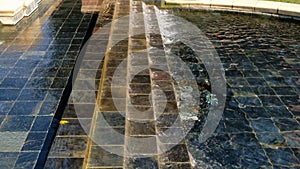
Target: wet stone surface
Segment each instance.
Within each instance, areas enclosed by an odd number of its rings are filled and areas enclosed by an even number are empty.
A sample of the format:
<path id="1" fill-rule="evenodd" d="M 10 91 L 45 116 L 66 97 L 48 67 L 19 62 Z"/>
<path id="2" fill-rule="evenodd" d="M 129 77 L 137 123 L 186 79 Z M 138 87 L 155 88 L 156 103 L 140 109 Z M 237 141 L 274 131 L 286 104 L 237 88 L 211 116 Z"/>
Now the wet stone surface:
<path id="1" fill-rule="evenodd" d="M 0 81 L 0 107 L 1 120 L 0 127 L 1 135 L 3 135 L 0 147 L 3 157 L 9 157 L 9 163 L 1 160 L 0 164 L 1 168 L 32 168 L 37 164 L 39 156 L 44 145 L 47 136 L 53 119 L 61 100 L 65 88 L 69 79 L 81 46 L 86 35 L 88 27 L 91 21 L 92 14 L 83 14 L 81 11 L 81 1 L 73 0 L 64 0 L 60 4 L 51 0 L 43 0 L 38 8 L 29 18 L 22 21 L 15 26 L 0 26 L 0 39 L 2 43 L 0 46 L 0 66 L 1 70 Z M 11 144 L 10 135 L 15 134 L 16 140 Z M 3 149 L 8 143 L 12 145 L 5 150 Z"/>
<path id="2" fill-rule="evenodd" d="M 197 165 L 205 167 L 236 168 L 246 167 L 247 168 L 295 168 L 299 167 L 299 119 L 299 110 L 294 106 L 299 105 L 299 42 L 300 33 L 296 30 L 300 28 L 299 22 L 259 16 L 237 15 L 228 13 L 210 12 L 200 12 L 193 10 L 175 10 L 169 12 L 186 19 L 199 27 L 202 32 L 206 35 L 213 44 L 219 56 L 225 70 L 225 74 L 227 82 L 227 100 L 224 113 L 215 132 L 216 136 L 211 137 L 203 143 L 199 143 L 199 135 L 202 128 L 201 122 L 195 124 L 187 138 L 188 146 L 192 156 L 194 157 Z M 222 140 L 215 140 L 218 136 L 222 136 Z M 209 77 L 203 76 L 208 79 Z"/>

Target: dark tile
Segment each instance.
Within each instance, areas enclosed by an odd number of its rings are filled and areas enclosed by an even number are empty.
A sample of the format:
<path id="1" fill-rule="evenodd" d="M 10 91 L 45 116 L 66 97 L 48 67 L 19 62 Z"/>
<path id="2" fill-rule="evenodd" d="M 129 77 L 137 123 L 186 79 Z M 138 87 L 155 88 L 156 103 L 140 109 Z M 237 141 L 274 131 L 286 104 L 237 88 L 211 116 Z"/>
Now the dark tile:
<path id="1" fill-rule="evenodd" d="M 17 67 L 22 68 L 20 67 L 32 68 L 36 67 L 36 65 L 41 61 L 37 60 L 33 60 L 29 59 L 27 60 L 20 60 L 16 63 L 15 67 Z"/>
<path id="2" fill-rule="evenodd" d="M 151 96 L 152 95 L 130 95 L 130 103 L 133 105 L 140 105 L 147 106 L 151 106 L 151 101 L 152 103 Z"/>
<path id="3" fill-rule="evenodd" d="M 148 75 L 135 75 L 135 76 L 131 78 L 131 80 L 132 78 L 131 83 L 150 83 L 150 76 Z"/>
<path id="4" fill-rule="evenodd" d="M 252 91 L 253 90 L 255 94 L 260 95 L 275 95 L 275 93 L 273 89 L 269 87 L 259 86 L 255 87 L 252 87 Z"/>
<path id="5" fill-rule="evenodd" d="M 22 151 L 31 150 L 41 150 L 42 147 L 46 138 L 47 133 L 42 133 L 38 132 L 40 133 L 30 132 L 32 133 L 29 133 L 24 144 L 22 148 Z"/>
<path id="6" fill-rule="evenodd" d="M 263 133 L 256 133 L 257 136 L 259 141 L 262 145 L 264 147 L 282 146 L 285 146 L 286 144 L 286 142 L 283 136 L 281 135 L 283 134 L 277 133 L 273 133 L 265 132 Z"/>
<path id="7" fill-rule="evenodd" d="M 244 151 L 243 152 L 241 156 L 241 162 L 243 167 L 252 168 L 257 168 L 261 167 L 266 166 L 270 167 L 271 165 L 268 161 L 268 159 L 263 150 L 264 149 L 256 149 L 246 148 L 242 150 Z"/>
<path id="8" fill-rule="evenodd" d="M 52 83 L 53 79 L 54 78 L 32 78 L 30 79 L 29 79 L 25 87 L 27 88 L 34 89 L 48 89 Z"/>
<path id="9" fill-rule="evenodd" d="M 31 129 L 31 131 L 48 131 L 53 118 L 53 116 L 37 116 Z"/>
<path id="10" fill-rule="evenodd" d="M 260 100 L 261 100 L 263 105 L 266 106 L 281 106 L 283 104 L 278 97 L 274 96 L 259 96 Z"/>
<path id="11" fill-rule="evenodd" d="M 0 101 L 11 101 L 16 100 L 20 93 L 20 90 L 18 89 L 0 89 L 0 93 L 1 93 L 0 97 Z"/>
<path id="12" fill-rule="evenodd" d="M 97 126 L 94 131 L 92 139 L 95 144 L 100 145 L 122 145 L 124 144 L 125 136 L 125 128 L 104 128 Z"/>
<path id="13" fill-rule="evenodd" d="M 13 106 L 13 102 L 0 102 L 0 115 L 6 115 L 12 107 Z"/>
<path id="14" fill-rule="evenodd" d="M 287 145 L 291 147 L 300 147 L 300 132 L 293 131 L 295 132 L 287 132 L 282 134 L 287 141 Z"/>
<path id="15" fill-rule="evenodd" d="M 67 106 L 66 106 L 63 114 L 63 118 L 92 118 L 94 113 L 95 105 L 93 104 L 67 104 Z"/>
<path id="16" fill-rule="evenodd" d="M 299 164 L 299 160 L 295 157 L 293 153 L 289 148 L 284 148 L 272 149 L 268 148 L 270 149 L 265 149 L 272 163 L 276 165 L 290 166 L 294 164 Z"/>
<path id="17" fill-rule="evenodd" d="M 53 89 L 62 89 L 66 87 L 68 80 L 68 78 L 54 78 L 54 79 L 50 87 Z"/>
<path id="18" fill-rule="evenodd" d="M 225 118 L 232 119 L 245 119 L 245 113 L 243 111 L 239 110 L 235 110 L 227 108 L 226 108 L 223 113 L 223 117 Z"/>
<path id="19" fill-rule="evenodd" d="M 57 108 L 58 108 L 58 102 L 43 102 L 40 109 L 38 114 L 41 115 L 50 115 L 55 113 Z"/>
<path id="20" fill-rule="evenodd" d="M 258 141 L 253 133 L 241 133 L 239 134 L 233 134 L 231 135 L 232 141 L 232 145 L 237 148 L 249 147 L 256 148 L 260 148 L 260 143 L 259 145 Z"/>
<path id="21" fill-rule="evenodd" d="M 0 167 L 3 168 L 13 168 L 17 159 L 19 152 L 0 152 Z"/>
<path id="22" fill-rule="evenodd" d="M 81 158 L 85 157 L 85 152 L 87 144 L 87 138 L 85 137 L 56 137 L 52 145 L 51 149 L 49 153 L 49 158 L 56 157 L 61 157 L 66 158 L 70 157 L 75 158 Z"/>
<path id="23" fill-rule="evenodd" d="M 138 157 L 136 158 L 132 157 L 134 158 L 130 158 L 125 160 L 125 164 L 126 168 L 146 168 L 157 169 L 159 168 L 158 165 L 157 159 L 154 157 L 138 158 Z"/>
<path id="24" fill-rule="evenodd" d="M 181 126 L 180 123 L 180 117 L 178 115 L 174 114 L 161 114 L 161 115 L 157 117 L 157 119 L 156 123 L 157 127 L 163 128 L 168 127 L 168 128 L 174 126 L 172 127 L 177 127 Z"/>
<path id="25" fill-rule="evenodd" d="M 128 125 L 129 131 L 128 130 L 129 135 L 154 135 L 156 134 L 155 127 L 155 122 L 153 121 L 128 121 Z"/>
<path id="26" fill-rule="evenodd" d="M 27 82 L 27 78 L 6 78 L 1 82 L 0 87 L 1 88 L 22 88 L 25 84 Z"/>
<path id="27" fill-rule="evenodd" d="M 296 89 L 297 88 L 289 87 L 274 87 L 276 86 L 272 87 L 277 94 L 280 95 L 298 95 L 298 93 Z"/>
<path id="28" fill-rule="evenodd" d="M 255 132 L 279 132 L 278 128 L 275 126 L 274 122 L 270 119 L 253 119 L 252 121 L 251 119 L 251 124 Z"/>
<path id="29" fill-rule="evenodd" d="M 14 78 L 18 77 L 22 78 L 26 78 L 30 77 L 31 73 L 32 73 L 33 69 L 27 68 L 14 68 L 14 70 L 13 68 L 7 76 L 10 77 Z"/>
<path id="30" fill-rule="evenodd" d="M 262 107 L 247 107 L 245 108 L 241 108 L 241 109 L 248 117 L 253 118 L 269 118 L 273 116 Z"/>
<path id="31" fill-rule="evenodd" d="M 9 131 L 13 132 L 22 131 L 29 131 L 34 119 L 34 117 L 32 116 L 9 116 L 4 120 L 0 129 L 0 131 Z"/>
<path id="32" fill-rule="evenodd" d="M 131 94 L 135 93 L 136 94 L 150 94 L 151 90 L 151 86 L 148 84 L 130 84 L 130 86 L 129 93 Z"/>
<path id="33" fill-rule="evenodd" d="M 272 107 L 265 107 L 265 109 L 269 115 L 270 114 L 272 117 L 285 118 L 292 118 L 292 115 L 288 109 L 284 106 L 274 106 Z"/>
<path id="34" fill-rule="evenodd" d="M 123 157 L 117 155 L 112 152 L 115 152 L 121 154 L 123 154 L 123 147 L 116 146 L 110 147 L 103 147 L 103 148 L 99 146 L 92 146 L 91 153 L 88 163 L 89 166 L 92 167 L 96 167 L 96 166 L 100 167 L 107 166 L 105 167 L 112 166 L 123 166 Z"/>
<path id="35" fill-rule="evenodd" d="M 80 169 L 82 168 L 84 159 L 82 158 L 48 158 L 46 162 L 45 167 L 47 169 L 64 168 Z"/>
<path id="36" fill-rule="evenodd" d="M 261 103 L 260 99 L 259 98 L 254 96 L 250 97 L 247 97 L 241 96 L 236 98 L 239 103 L 240 107 L 251 106 L 262 106 Z"/>
<path id="37" fill-rule="evenodd" d="M 161 162 L 187 162 L 189 161 L 189 157 L 186 145 L 182 144 L 177 144 L 179 145 L 176 145 L 172 148 L 164 153 L 159 156 Z"/>
<path id="38" fill-rule="evenodd" d="M 58 127 L 57 135 L 63 136 L 64 135 L 68 136 L 75 135 L 88 135 L 91 124 L 91 119 L 63 119 L 62 120 L 67 122 L 64 124 L 60 124 L 59 129 Z"/>
<path id="39" fill-rule="evenodd" d="M 28 115 L 37 114 L 37 113 L 39 109 L 39 102 L 16 102 L 13 107 L 9 113 L 9 115 Z"/>
<path id="40" fill-rule="evenodd" d="M 280 130 L 281 131 L 287 131 L 300 130 L 300 126 L 298 122 L 297 121 L 297 120 L 290 118 L 282 118 L 280 119 L 274 119 L 274 121 L 276 125 Z"/>
<path id="41" fill-rule="evenodd" d="M 252 130 L 252 128 L 250 126 L 248 121 L 244 119 L 225 119 L 224 121 L 225 123 L 226 131 L 235 133 L 246 132 L 251 132 Z"/>
<path id="42" fill-rule="evenodd" d="M 192 168 L 191 164 L 187 163 L 162 163 L 164 164 L 160 164 L 160 168 L 163 169 L 190 169 Z"/>
<path id="43" fill-rule="evenodd" d="M 40 101 L 44 100 L 45 97 L 47 93 L 47 90 L 39 89 L 24 89 L 20 95 L 20 98 L 19 96 L 18 100 L 29 101 L 27 100 L 36 101 Z"/>
<path id="44" fill-rule="evenodd" d="M 63 91 L 62 89 L 51 89 L 53 90 L 48 90 L 45 100 L 47 102 L 56 102 L 61 99 Z"/>
<path id="45" fill-rule="evenodd" d="M 38 152 L 21 152 L 19 156 L 17 162 L 16 160 L 15 168 L 21 168 L 32 169 L 35 165 L 37 161 L 38 157 Z"/>
<path id="46" fill-rule="evenodd" d="M 97 126 L 102 127 L 124 127 L 125 125 L 125 113 L 117 112 L 99 112 L 99 113 L 97 121 Z M 105 120 L 105 124 L 104 122 Z M 106 124 L 108 125 L 105 125 Z"/>
<path id="47" fill-rule="evenodd" d="M 268 85 L 266 81 L 265 82 L 264 78 L 246 78 L 248 82 L 250 85 L 251 86 L 267 86 Z"/>

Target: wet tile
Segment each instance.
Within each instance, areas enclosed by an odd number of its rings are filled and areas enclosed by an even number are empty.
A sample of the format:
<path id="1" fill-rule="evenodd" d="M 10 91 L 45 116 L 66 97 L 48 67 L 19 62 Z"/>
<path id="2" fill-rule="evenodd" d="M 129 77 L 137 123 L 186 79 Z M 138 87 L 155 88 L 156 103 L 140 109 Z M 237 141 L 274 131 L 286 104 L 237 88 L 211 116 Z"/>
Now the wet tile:
<path id="1" fill-rule="evenodd" d="M 160 168 L 163 169 L 190 169 L 192 168 L 191 164 L 187 163 L 162 163 L 164 164 L 160 164 Z"/>
<path id="2" fill-rule="evenodd" d="M 225 122 L 226 130 L 229 132 L 237 133 L 244 132 L 251 132 L 252 130 L 252 128 L 250 126 L 249 121 L 248 121 L 244 119 L 225 119 L 224 122 Z"/>
<path id="3" fill-rule="evenodd" d="M 293 155 L 292 151 L 288 148 L 280 148 L 278 149 L 266 149 L 267 154 L 269 157 L 272 163 L 276 165 L 291 166 L 291 165 L 299 163 L 299 160 Z"/>
<path id="4" fill-rule="evenodd" d="M 85 152 L 87 143 L 87 138 L 85 137 L 56 137 L 52 145 L 51 149 L 49 153 L 49 157 L 60 157 L 67 158 L 69 157 L 82 158 L 85 156 Z"/>
<path id="5" fill-rule="evenodd" d="M 88 163 L 88 167 L 96 167 L 96 166 L 100 167 L 107 166 L 105 167 L 111 166 L 109 167 L 115 166 L 119 166 L 119 167 L 123 166 L 123 157 L 122 157 L 112 153 L 115 152 L 119 152 L 119 154 L 123 154 L 123 150 L 124 148 L 120 146 L 107 147 L 103 147 L 103 148 L 99 146 L 92 146 L 91 152 Z M 110 150 L 112 151 L 109 151 Z"/>
<path id="6" fill-rule="evenodd" d="M 20 132 L 23 131 L 25 132 L 30 130 L 32 124 L 34 120 L 34 117 L 32 116 L 8 116 L 3 122 L 1 128 L 0 126 L 0 131 Z"/>
<path id="7" fill-rule="evenodd" d="M 162 154 L 161 154 L 159 158 L 160 162 L 187 162 L 189 161 L 189 157 L 186 145 L 180 144 L 176 145 L 174 147 Z"/>
<path id="8" fill-rule="evenodd" d="M 251 168 L 262 167 L 271 167 L 271 165 L 268 161 L 268 159 L 263 149 L 256 149 L 247 148 L 243 149 L 243 152 L 241 156 L 241 163 L 243 167 Z"/>
<path id="9" fill-rule="evenodd" d="M 252 91 L 253 90 L 255 94 L 260 95 L 275 95 L 275 93 L 273 89 L 269 87 L 258 86 L 256 87 L 252 87 Z"/>
<path id="10" fill-rule="evenodd" d="M 274 96 L 259 96 L 260 100 L 261 100 L 263 105 L 266 106 L 281 106 L 283 104 L 278 97 Z"/>
<path id="11" fill-rule="evenodd" d="M 272 115 L 266 111 L 263 107 L 248 107 L 240 109 L 248 116 L 251 118 L 261 118 L 259 117 L 266 118 L 270 118 Z"/>
<path id="12" fill-rule="evenodd" d="M 127 137 L 126 140 L 125 150 L 126 154 L 127 154 L 132 157 L 132 156 L 143 157 L 149 157 L 149 155 L 154 155 L 158 153 L 157 150 L 157 143 L 156 138 L 155 136 L 149 137 L 140 136 L 136 136 L 134 137 Z"/>
<path id="13" fill-rule="evenodd" d="M 150 84 L 136 84 L 132 83 L 128 86 L 130 86 L 129 91 L 130 94 L 134 94 L 132 93 L 139 94 L 150 94 L 151 90 L 151 88 Z"/>
<path id="14" fill-rule="evenodd" d="M 155 123 L 154 121 L 128 121 L 128 127 L 129 129 L 128 134 L 132 136 L 133 135 L 154 135 L 156 134 Z"/>
<path id="15" fill-rule="evenodd" d="M 297 121 L 297 120 L 290 118 L 285 118 L 277 119 L 278 118 L 274 119 L 275 124 L 280 130 L 281 131 L 287 131 L 300 130 L 300 126 L 298 122 Z"/>
<path id="16" fill-rule="evenodd" d="M 13 105 L 13 102 L 2 102 L 1 100 L 0 105 L 0 115 L 5 115 L 9 112 Z"/>
<path id="17" fill-rule="evenodd" d="M 223 117 L 225 118 L 232 119 L 239 119 L 243 120 L 246 119 L 245 114 L 243 111 L 239 110 L 235 110 L 227 108 L 226 108 L 223 113 Z"/>
<path id="18" fill-rule="evenodd" d="M 180 119 L 178 115 L 174 114 L 161 114 L 161 115 L 157 117 L 157 127 L 162 127 L 160 128 L 169 127 L 179 127 L 180 125 Z"/>
<path id="19" fill-rule="evenodd" d="M 19 152 L 21 149 L 27 136 L 27 132 L 18 132 L 2 131 L 4 132 L 0 132 L 1 139 L 0 146 L 0 151 L 9 152 Z M 0 154 L 1 156 L 1 152 Z"/>
<path id="20" fill-rule="evenodd" d="M 125 125 L 125 113 L 119 112 L 100 112 L 98 113 L 97 126 L 102 127 L 124 127 Z"/>
<path id="21" fill-rule="evenodd" d="M 270 133 L 267 132 L 263 133 L 256 133 L 257 136 L 259 141 L 262 145 L 264 147 L 285 146 L 286 144 L 286 142 L 283 136 L 281 135 L 283 134 L 277 133 Z"/>
<path id="22" fill-rule="evenodd" d="M 0 101 L 11 101 L 16 100 L 19 95 L 20 91 L 19 89 L 0 89 L 0 93 L 1 93 L 0 97 Z"/>
<path id="23" fill-rule="evenodd" d="M 28 115 L 37 114 L 37 113 L 39 109 L 40 103 L 38 102 L 16 102 L 12 108 L 9 113 L 9 115 Z"/>
<path id="24" fill-rule="evenodd" d="M 94 113 L 95 105 L 96 104 L 67 104 L 67 106 L 66 106 L 62 117 L 65 118 L 92 118 Z"/>
<path id="25" fill-rule="evenodd" d="M 237 148 L 250 147 L 255 148 L 259 148 L 260 146 L 260 145 L 254 134 L 250 133 L 241 133 L 239 134 L 232 134 L 232 145 Z"/>
<path id="26" fill-rule="evenodd" d="M 267 86 L 268 85 L 266 81 L 265 82 L 264 78 L 246 78 L 248 82 L 250 85 L 251 86 Z"/>
<path id="27" fill-rule="evenodd" d="M 141 95 L 135 94 L 137 95 L 130 95 L 130 103 L 133 105 L 138 105 L 147 106 L 151 106 L 152 101 L 151 99 L 151 95 Z"/>
<path id="28" fill-rule="evenodd" d="M 81 135 L 88 135 L 91 124 L 92 119 L 61 119 L 67 122 L 65 123 L 67 124 L 60 124 L 60 125 L 57 131 L 57 135 L 63 136 L 63 135 L 67 136 L 76 135 L 76 136 Z"/>
<path id="29" fill-rule="evenodd" d="M 56 102 L 43 102 L 41 105 L 41 107 L 38 114 L 41 115 L 50 115 L 55 113 L 57 108 L 58 108 L 58 103 Z"/>
<path id="30" fill-rule="evenodd" d="M 265 107 L 265 109 L 269 115 L 270 114 L 272 117 L 285 118 L 292 118 L 292 115 L 288 109 L 284 106 L 274 106 L 272 107 Z"/>
<path id="31" fill-rule="evenodd" d="M 21 89 L 20 88 L 24 87 L 25 83 L 27 82 L 27 78 L 5 78 L 0 85 L 0 88 L 17 88 Z"/>
<path id="32" fill-rule="evenodd" d="M 280 95 L 297 95 L 297 91 L 296 88 L 290 87 L 272 87 L 277 94 Z"/>
<path id="33" fill-rule="evenodd" d="M 249 107 L 256 106 L 262 106 L 261 103 L 260 99 L 257 97 L 251 96 L 253 97 L 247 97 L 241 96 L 236 98 L 239 103 L 240 107 L 251 106 Z"/>
<path id="34" fill-rule="evenodd" d="M 154 106 L 155 104 L 155 109 L 154 109 L 156 114 L 178 114 L 179 112 L 177 105 L 177 102 L 173 101 L 166 102 L 162 101 L 155 101 Z"/>
<path id="35" fill-rule="evenodd" d="M 148 75 L 136 75 L 132 77 L 131 83 L 150 83 L 150 76 Z"/>
<path id="36" fill-rule="evenodd" d="M 37 161 L 38 157 L 38 152 L 21 152 L 19 156 L 17 162 L 16 160 L 15 168 L 23 168 L 30 169 L 34 168 L 35 165 Z"/>
<path id="37" fill-rule="evenodd" d="M 53 116 L 40 116 L 36 117 L 36 118 L 33 125 L 31 129 L 31 131 L 44 131 L 44 132 L 48 131 L 53 119 Z"/>
<path id="38" fill-rule="evenodd" d="M 32 78 L 30 79 L 29 79 L 25 87 L 25 88 L 36 89 L 48 89 L 52 83 L 53 79 L 51 78 Z"/>
<path id="39" fill-rule="evenodd" d="M 125 164 L 126 168 L 138 168 L 140 167 L 145 168 L 158 169 L 159 167 L 158 168 L 158 163 L 156 157 L 151 157 L 141 158 L 137 157 L 133 157 L 125 160 Z"/>
<path id="40" fill-rule="evenodd" d="M 153 81 L 154 90 L 155 89 L 159 89 L 165 91 L 173 91 L 174 89 L 172 82 L 173 81 Z"/>
<path id="41" fill-rule="evenodd" d="M 28 135 L 22 148 L 22 151 L 31 150 L 40 150 L 42 147 L 46 138 L 47 133 L 39 132 L 30 132 Z"/>
<path id="42" fill-rule="evenodd" d="M 0 157 L 0 167 L 3 168 L 13 168 L 16 161 L 19 153 L 17 152 L 1 152 L 0 155 L 1 159 Z"/>
<path id="43" fill-rule="evenodd" d="M 54 78 L 52 83 L 50 87 L 53 89 L 62 89 L 66 87 L 68 80 L 68 78 Z"/>
<path id="44" fill-rule="evenodd" d="M 44 100 L 45 97 L 47 93 L 47 90 L 39 89 L 24 89 L 21 93 L 18 99 L 19 100 L 26 101 L 30 100 L 35 101 L 40 101 Z"/>
<path id="45" fill-rule="evenodd" d="M 45 165 L 45 168 L 68 168 L 77 169 L 81 169 L 83 164 L 84 159 L 82 158 L 48 158 Z"/>
<path id="46" fill-rule="evenodd" d="M 284 138 L 287 140 L 287 145 L 291 147 L 300 147 L 300 132 L 285 132 L 287 133 L 283 133 Z"/>
<path id="47" fill-rule="evenodd" d="M 254 119 L 256 120 L 251 120 L 251 124 L 255 132 L 279 132 L 278 128 L 275 126 L 274 122 L 270 119 Z"/>

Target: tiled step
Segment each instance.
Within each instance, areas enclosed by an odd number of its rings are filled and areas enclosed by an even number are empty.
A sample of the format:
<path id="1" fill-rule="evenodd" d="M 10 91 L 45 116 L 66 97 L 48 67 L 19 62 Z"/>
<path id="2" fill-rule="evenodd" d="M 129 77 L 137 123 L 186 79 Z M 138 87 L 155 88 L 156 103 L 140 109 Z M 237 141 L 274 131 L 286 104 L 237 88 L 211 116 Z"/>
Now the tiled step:
<path id="1" fill-rule="evenodd" d="M 128 33 L 129 17 L 121 18 L 129 14 L 129 1 L 117 0 L 115 4 L 114 14 L 112 22 L 110 23 L 111 27 L 108 45 L 103 65 L 101 78 L 98 92 L 96 109 L 94 113 L 93 120 L 91 127 L 91 133 L 89 142 L 87 145 L 88 152 L 85 159 L 86 163 L 85 168 L 122 168 L 123 164 L 124 148 L 125 121 L 126 113 L 125 115 L 126 95 L 127 60 L 128 48 Z M 123 70 L 117 75 L 115 74 L 119 69 Z"/>

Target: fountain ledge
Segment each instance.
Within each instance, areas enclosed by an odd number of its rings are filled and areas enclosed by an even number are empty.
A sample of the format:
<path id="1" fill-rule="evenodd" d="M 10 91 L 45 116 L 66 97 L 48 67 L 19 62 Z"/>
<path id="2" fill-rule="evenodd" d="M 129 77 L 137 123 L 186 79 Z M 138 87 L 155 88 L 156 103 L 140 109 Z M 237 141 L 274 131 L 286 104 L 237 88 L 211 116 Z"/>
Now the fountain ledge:
<path id="1" fill-rule="evenodd" d="M 13 25 L 17 24 L 20 20 L 26 16 L 28 16 L 34 11 L 37 9 L 38 5 L 41 0 L 0 0 L 0 22 L 5 25 Z"/>
<path id="2" fill-rule="evenodd" d="M 201 7 L 202 8 L 218 9 L 225 10 L 252 13 L 263 13 L 275 15 L 288 16 L 293 18 L 295 17 L 296 19 L 300 18 L 300 4 L 296 4 L 279 2 L 270 1 L 258 0 L 252 1 L 254 0 L 199 0 L 164 0 L 164 3 L 162 3 L 163 7 L 176 6 L 184 7 L 197 8 Z"/>

